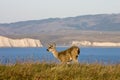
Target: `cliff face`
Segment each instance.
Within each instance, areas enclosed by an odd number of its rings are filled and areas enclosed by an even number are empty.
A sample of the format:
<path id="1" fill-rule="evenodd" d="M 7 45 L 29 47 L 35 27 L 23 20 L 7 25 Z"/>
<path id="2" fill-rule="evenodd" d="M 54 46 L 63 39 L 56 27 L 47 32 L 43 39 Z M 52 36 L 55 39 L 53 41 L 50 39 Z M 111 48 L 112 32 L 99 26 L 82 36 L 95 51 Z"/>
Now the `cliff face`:
<path id="1" fill-rule="evenodd" d="M 0 47 L 42 47 L 42 45 L 40 41 L 38 40 L 26 38 L 22 39 L 12 39 L 1 36 L 0 37 Z"/>
<path id="2" fill-rule="evenodd" d="M 109 42 L 96 42 L 84 41 L 74 41 L 73 40 L 72 45 L 83 46 L 91 46 L 104 47 L 120 47 L 120 41 L 119 43 Z"/>

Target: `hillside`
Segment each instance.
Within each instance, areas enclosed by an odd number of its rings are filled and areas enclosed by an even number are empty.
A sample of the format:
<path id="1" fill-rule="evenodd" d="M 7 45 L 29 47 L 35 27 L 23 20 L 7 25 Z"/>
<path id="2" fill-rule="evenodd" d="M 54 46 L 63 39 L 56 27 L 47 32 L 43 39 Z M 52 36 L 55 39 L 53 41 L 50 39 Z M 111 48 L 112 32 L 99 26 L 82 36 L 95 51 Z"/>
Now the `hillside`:
<path id="1" fill-rule="evenodd" d="M 99 14 L 97 15 L 87 15 L 74 17 L 62 18 L 52 18 L 40 20 L 23 21 L 19 22 L 12 23 L 6 24 L 8 23 L 2 24 L 0 24 L 0 34 L 6 34 L 10 33 L 13 34 L 11 33 L 20 34 L 28 34 L 33 33 L 31 34 L 36 33 L 34 34 L 40 33 L 53 31 L 68 30 L 86 30 L 103 31 L 120 31 L 120 14 Z"/>
<path id="2" fill-rule="evenodd" d="M 27 37 L 32 38 L 39 39 L 45 42 L 52 41 L 50 40 L 55 41 L 59 43 L 65 43 L 65 40 L 68 43 L 74 40 L 79 40 L 98 41 L 110 41 L 119 42 L 120 38 L 120 14 L 99 14 L 95 15 L 88 15 L 72 17 L 62 18 L 53 18 L 38 20 L 23 21 L 12 23 L 8 23 L 0 24 L 0 35 L 6 36 L 12 38 L 22 38 Z"/>

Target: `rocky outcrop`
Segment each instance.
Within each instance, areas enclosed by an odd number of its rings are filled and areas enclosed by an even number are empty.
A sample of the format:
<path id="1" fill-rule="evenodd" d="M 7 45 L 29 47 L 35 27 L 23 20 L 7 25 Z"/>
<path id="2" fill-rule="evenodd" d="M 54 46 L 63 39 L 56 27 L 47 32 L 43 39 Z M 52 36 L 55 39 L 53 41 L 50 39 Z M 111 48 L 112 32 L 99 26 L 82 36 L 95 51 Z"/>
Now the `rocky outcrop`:
<path id="1" fill-rule="evenodd" d="M 84 41 L 74 41 L 73 40 L 72 45 L 83 46 L 92 46 L 105 47 L 120 47 L 120 41 L 119 43 L 111 42 L 96 42 Z"/>
<path id="2" fill-rule="evenodd" d="M 41 40 L 37 40 L 28 38 L 20 39 L 11 39 L 6 37 L 0 36 L 0 47 L 42 47 L 42 45 L 40 41 Z"/>

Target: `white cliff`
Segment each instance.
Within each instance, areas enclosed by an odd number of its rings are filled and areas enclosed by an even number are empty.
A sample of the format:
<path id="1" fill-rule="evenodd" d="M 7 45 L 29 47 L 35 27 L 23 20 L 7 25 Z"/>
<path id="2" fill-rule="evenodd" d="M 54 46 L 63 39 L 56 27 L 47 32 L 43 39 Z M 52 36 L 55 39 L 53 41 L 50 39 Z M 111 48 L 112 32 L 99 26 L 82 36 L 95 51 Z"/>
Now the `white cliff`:
<path id="1" fill-rule="evenodd" d="M 91 46 L 93 44 L 89 41 L 74 41 L 73 40 L 72 45 L 83 46 Z"/>
<path id="2" fill-rule="evenodd" d="M 115 42 L 117 43 L 113 42 L 96 42 L 84 41 L 74 41 L 73 40 L 72 45 L 83 46 L 91 46 L 104 47 L 120 47 L 120 42 Z"/>
<path id="3" fill-rule="evenodd" d="M 6 37 L 0 36 L 0 47 L 42 47 L 42 45 L 40 41 L 41 40 L 37 40 L 28 38 L 20 39 L 11 39 Z"/>
<path id="4" fill-rule="evenodd" d="M 94 42 L 93 41 L 92 46 L 101 46 L 110 47 L 108 46 L 115 47 L 120 47 L 120 43 L 108 42 Z"/>

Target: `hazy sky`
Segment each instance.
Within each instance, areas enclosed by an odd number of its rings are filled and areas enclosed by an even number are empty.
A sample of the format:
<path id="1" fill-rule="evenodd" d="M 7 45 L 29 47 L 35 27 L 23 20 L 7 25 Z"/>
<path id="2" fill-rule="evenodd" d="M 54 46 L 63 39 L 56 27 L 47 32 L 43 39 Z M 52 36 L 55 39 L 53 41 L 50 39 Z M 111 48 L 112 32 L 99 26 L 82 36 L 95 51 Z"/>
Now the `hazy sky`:
<path id="1" fill-rule="evenodd" d="M 93 14 L 99 14 L 110 13 L 108 14 L 115 13 L 120 13 L 120 0 L 0 0 L 0 23 L 7 23 L 20 21 L 31 20 L 37 20 L 41 19 L 50 18 L 61 17 L 59 18 L 66 17 L 71 17 L 80 15 Z"/>

